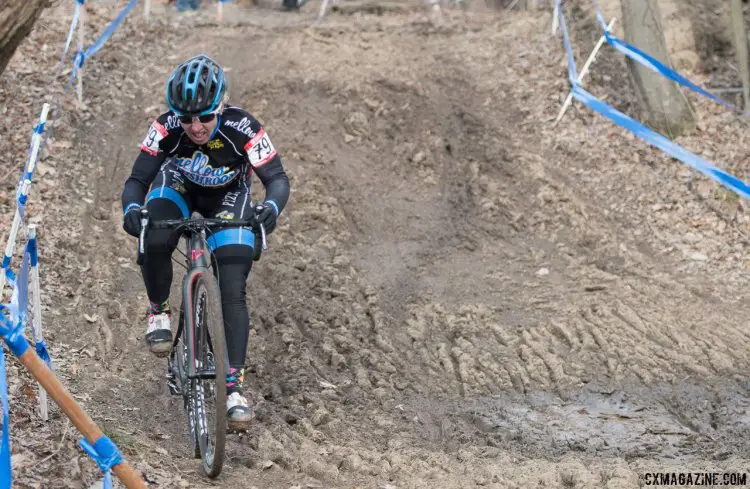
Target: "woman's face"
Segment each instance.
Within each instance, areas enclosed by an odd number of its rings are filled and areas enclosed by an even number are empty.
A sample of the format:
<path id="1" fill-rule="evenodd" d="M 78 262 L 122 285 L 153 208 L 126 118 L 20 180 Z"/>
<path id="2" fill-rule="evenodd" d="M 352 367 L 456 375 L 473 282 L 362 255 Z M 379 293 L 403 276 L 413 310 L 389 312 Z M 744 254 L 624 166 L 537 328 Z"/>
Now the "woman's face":
<path id="1" fill-rule="evenodd" d="M 213 113 L 198 117 L 194 117 L 190 118 L 183 116 L 180 117 L 180 123 L 188 136 L 193 142 L 199 145 L 207 143 L 216 128 L 218 121 L 217 113 Z M 203 123 L 201 119 L 205 120 L 210 118 L 211 119 Z M 185 122 L 189 120 L 191 122 Z"/>

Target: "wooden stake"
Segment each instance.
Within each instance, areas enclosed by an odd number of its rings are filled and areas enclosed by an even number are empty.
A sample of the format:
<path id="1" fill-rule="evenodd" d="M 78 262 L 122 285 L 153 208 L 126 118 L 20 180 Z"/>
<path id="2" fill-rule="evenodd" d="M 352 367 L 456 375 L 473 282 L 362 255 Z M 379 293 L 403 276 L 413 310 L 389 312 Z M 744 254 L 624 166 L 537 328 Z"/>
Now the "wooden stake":
<path id="1" fill-rule="evenodd" d="M 330 0 L 323 0 L 319 11 L 318 20 L 320 20 L 325 16 Z"/>
<path id="2" fill-rule="evenodd" d="M 28 348 L 26 352 L 18 358 L 21 362 L 33 376 L 38 381 L 85 438 L 93 445 L 103 436 L 103 432 L 72 397 L 48 367 L 36 354 L 33 348 Z M 124 460 L 121 463 L 112 467 L 112 471 L 128 489 L 147 489 L 146 484 Z"/>
<path id="3" fill-rule="evenodd" d="M 22 195 L 28 195 L 31 185 L 31 181 L 26 178 L 26 173 L 33 173 L 39 153 L 40 147 L 42 140 L 42 135 L 35 132 L 32 137 L 32 150 L 21 181 L 18 190 Z M 21 216 L 19 208 L 17 206 L 15 213 L 5 251 L 4 260 L 10 261 L 14 253 L 16 239 L 21 223 Z M 40 125 L 45 123 L 50 109 L 50 104 L 44 103 L 39 120 Z M 6 276 L 4 272 L 0 270 L 0 300 L 2 300 L 6 282 Z"/>
<path id="4" fill-rule="evenodd" d="M 553 16 L 552 33 L 555 34 L 559 26 L 559 9 L 557 3 L 555 3 L 555 6 Z"/>
<path id="5" fill-rule="evenodd" d="M 606 40 L 605 36 L 602 35 L 595 47 L 586 61 L 578 77 L 577 81 L 580 85 L 594 59 Z M 566 99 L 553 125 L 557 125 L 562 118 L 572 102 L 572 91 Z M 616 21 L 614 17 L 606 28 L 607 32 L 611 30 Z"/>
<path id="6" fill-rule="evenodd" d="M 148 23 L 150 19 L 151 1 L 152 0 L 145 0 L 144 3 L 144 16 L 146 23 Z"/>

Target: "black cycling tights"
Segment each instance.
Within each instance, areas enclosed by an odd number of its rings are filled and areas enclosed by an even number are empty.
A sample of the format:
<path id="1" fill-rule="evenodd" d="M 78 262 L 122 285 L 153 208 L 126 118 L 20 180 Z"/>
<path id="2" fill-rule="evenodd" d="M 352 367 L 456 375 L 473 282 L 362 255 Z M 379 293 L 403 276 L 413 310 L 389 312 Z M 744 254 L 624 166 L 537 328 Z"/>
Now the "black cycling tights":
<path id="1" fill-rule="evenodd" d="M 219 280 L 229 362 L 231 367 L 239 369 L 244 366 L 249 330 L 249 316 L 246 301 L 246 283 L 253 261 L 253 247 L 245 245 L 230 244 L 217 248 L 214 253 L 217 259 Z M 146 242 L 147 259 L 142 267 L 142 271 L 149 300 L 153 303 L 161 304 L 168 299 L 173 276 L 173 269 L 171 257 L 177 243 L 168 243 L 170 230 L 150 230 Z M 165 199 L 155 199 L 148 203 L 151 219 L 156 220 L 181 218 L 182 214 L 174 203 Z"/>

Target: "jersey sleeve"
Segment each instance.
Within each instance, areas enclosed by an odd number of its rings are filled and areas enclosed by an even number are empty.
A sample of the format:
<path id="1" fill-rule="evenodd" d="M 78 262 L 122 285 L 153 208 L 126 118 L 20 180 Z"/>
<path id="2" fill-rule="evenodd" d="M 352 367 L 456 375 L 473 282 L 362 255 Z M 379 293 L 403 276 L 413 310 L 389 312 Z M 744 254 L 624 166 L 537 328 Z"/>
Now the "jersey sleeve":
<path id="1" fill-rule="evenodd" d="M 251 129 L 250 133 L 252 136 L 248 138 L 244 146 L 244 150 L 246 153 L 249 161 L 253 168 L 257 169 L 272 161 L 277 154 L 276 150 L 268 135 L 257 120 L 253 118 L 251 121 Z"/>
<path id="2" fill-rule="evenodd" d="M 222 123 L 222 128 L 227 128 L 228 136 L 237 149 L 242 147 L 246 158 L 253 172 L 258 176 L 266 191 L 265 202 L 272 201 L 278 214 L 282 211 L 288 200 L 290 192 L 289 178 L 286 174 L 279 155 L 269 136 L 258 120 L 239 107 L 230 107 L 225 112 L 225 118 Z"/>
<path id="3" fill-rule="evenodd" d="M 254 170 L 256 174 L 265 188 L 265 196 L 264 201 L 273 201 L 276 207 L 277 215 L 280 214 L 286 205 L 290 194 L 290 182 L 282 164 L 281 159 L 277 153 L 268 163 Z"/>
<path id="4" fill-rule="evenodd" d="M 123 188 L 122 199 L 123 209 L 127 208 L 131 204 L 137 204 L 142 205 L 149 187 L 156 176 L 161 165 L 169 153 L 168 145 L 178 140 L 180 135 L 172 133 L 179 127 L 174 116 L 166 113 L 158 117 L 150 126 L 145 137 L 140 146 L 140 152 L 134 163 L 132 171 Z M 173 129 L 171 133 L 169 128 Z"/>
<path id="5" fill-rule="evenodd" d="M 140 146 L 142 152 L 154 156 L 163 151 L 169 153 L 179 140 L 183 132 L 184 132 L 176 116 L 171 112 L 167 112 L 156 118 L 149 128 Z"/>
<path id="6" fill-rule="evenodd" d="M 246 132 L 247 139 L 243 147 L 250 164 L 266 190 L 265 201 L 273 201 L 278 214 L 286 205 L 290 192 L 289 180 L 283 167 L 281 159 L 268 134 L 258 121 L 250 115 L 250 130 Z"/>
<path id="7" fill-rule="evenodd" d="M 152 156 L 159 154 L 162 150 L 160 146 L 162 142 L 168 137 L 169 133 L 163 124 L 157 118 L 151 125 L 144 139 L 141 144 L 140 150 Z"/>

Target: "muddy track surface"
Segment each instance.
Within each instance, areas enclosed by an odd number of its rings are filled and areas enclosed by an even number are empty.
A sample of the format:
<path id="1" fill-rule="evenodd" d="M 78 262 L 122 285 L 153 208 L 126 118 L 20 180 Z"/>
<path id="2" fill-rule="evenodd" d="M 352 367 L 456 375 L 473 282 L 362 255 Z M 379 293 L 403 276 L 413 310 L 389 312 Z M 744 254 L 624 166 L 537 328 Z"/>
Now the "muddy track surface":
<path id="1" fill-rule="evenodd" d="M 637 487 L 646 471 L 746 471 L 750 445 L 746 372 L 750 366 L 743 299 L 746 208 L 697 177 L 686 185 L 687 171 L 579 108 L 557 129 L 550 125 L 566 89 L 559 39 L 548 34 L 548 16 L 443 10 L 440 16 L 414 4 L 345 4 L 324 22 L 313 26 L 314 8 L 296 14 L 230 5 L 225 27 L 197 16 L 176 17 L 157 8 L 152 25 L 132 17 L 86 71 L 87 108 L 68 100 L 49 154 L 43 161 L 29 212 L 40 220 L 46 322 L 58 375 L 127 457 L 157 487 L 293 488 Z M 262 121 L 282 155 L 292 183 L 292 197 L 267 252 L 251 273 L 248 297 L 252 318 L 247 377 L 258 419 L 249 435 L 229 437 L 226 465 L 218 481 L 207 481 L 189 451 L 182 403 L 167 394 L 164 361 L 150 357 L 143 346 L 145 294 L 134 260 L 135 242 L 121 230 L 120 191 L 149 123 L 162 109 L 162 85 L 171 67 L 198 51 L 212 53 L 229 69 L 231 102 L 247 108 Z M 35 417 L 33 383 L 10 361 L 15 471 L 19 487 L 87 487 L 99 477 L 92 462 L 76 447 L 77 436 L 56 410 L 46 425 Z M 32 118 L 37 95 L 53 80 L 49 71 L 64 36 L 66 12 L 50 10 L 4 75 L 1 97 L 13 116 Z M 738 134 L 743 126 L 709 111 L 702 130 Z M 2 142 L 8 155 L 23 155 L 25 135 Z M 2 210 L 11 216 L 13 184 L 4 182 Z M 93 24 L 103 26 L 113 9 L 94 6 Z M 683 143 L 701 149 L 706 140 L 696 137 Z M 734 167 L 740 156 L 723 154 Z"/>

